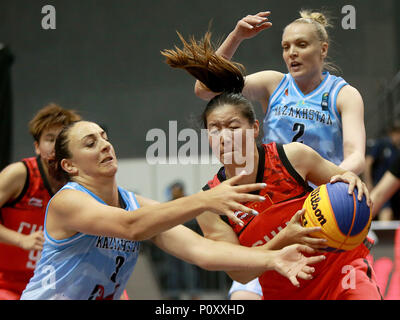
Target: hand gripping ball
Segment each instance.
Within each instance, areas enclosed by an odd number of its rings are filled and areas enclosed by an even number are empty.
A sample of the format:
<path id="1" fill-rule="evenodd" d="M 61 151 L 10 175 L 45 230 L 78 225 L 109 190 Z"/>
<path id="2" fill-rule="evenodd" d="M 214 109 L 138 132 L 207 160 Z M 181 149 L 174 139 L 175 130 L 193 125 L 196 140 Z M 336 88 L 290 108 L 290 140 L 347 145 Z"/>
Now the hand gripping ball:
<path id="1" fill-rule="evenodd" d="M 340 252 L 354 249 L 363 242 L 367 235 L 370 227 L 372 217 L 370 209 L 367 205 L 365 197 L 359 202 L 357 198 L 358 194 L 356 187 L 352 195 L 348 194 L 348 184 L 340 182 L 322 185 L 312 191 L 306 199 L 303 206 L 305 210 L 302 221 L 303 227 L 321 227 L 321 232 L 315 232 L 311 236 L 328 239 L 326 251 Z"/>

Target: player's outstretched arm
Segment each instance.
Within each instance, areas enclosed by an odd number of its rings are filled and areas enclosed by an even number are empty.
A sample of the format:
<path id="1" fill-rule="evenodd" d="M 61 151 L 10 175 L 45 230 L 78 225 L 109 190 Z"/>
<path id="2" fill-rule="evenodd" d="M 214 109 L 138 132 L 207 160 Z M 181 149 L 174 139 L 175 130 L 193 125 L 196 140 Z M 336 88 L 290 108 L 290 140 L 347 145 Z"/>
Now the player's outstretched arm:
<path id="1" fill-rule="evenodd" d="M 220 215 L 226 215 L 235 221 L 241 222 L 233 213 L 238 210 L 248 213 L 253 213 L 252 209 L 245 207 L 240 203 L 251 201 L 263 201 L 262 197 L 248 193 L 266 187 L 261 183 L 240 185 L 244 176 L 240 175 L 227 180 L 211 190 L 201 192 L 169 202 L 151 205 L 144 205 L 138 201 L 141 207 L 130 214 L 120 208 L 102 204 L 87 194 L 76 190 L 63 190 L 53 197 L 48 208 L 47 227 L 62 238 L 66 238 L 78 232 L 87 234 L 109 236 L 135 240 L 145 240 L 173 227 L 190 220 L 207 210 Z"/>
<path id="2" fill-rule="evenodd" d="M 302 245 L 293 245 L 277 251 L 270 251 L 258 248 L 250 248 L 220 241 L 215 241 L 202 237 L 191 230 L 183 226 L 178 226 L 158 235 L 152 239 L 157 246 L 171 254 L 190 263 L 195 264 L 207 270 L 221 270 L 228 271 L 241 270 L 241 276 L 233 279 L 246 282 L 256 277 L 267 270 L 274 270 L 278 272 L 289 279 L 295 287 L 299 285 L 297 278 L 306 279 L 311 279 L 314 269 L 310 265 L 321 261 L 325 259 L 324 255 L 306 258 L 303 253 L 311 254 L 316 252 L 312 248 Z"/>

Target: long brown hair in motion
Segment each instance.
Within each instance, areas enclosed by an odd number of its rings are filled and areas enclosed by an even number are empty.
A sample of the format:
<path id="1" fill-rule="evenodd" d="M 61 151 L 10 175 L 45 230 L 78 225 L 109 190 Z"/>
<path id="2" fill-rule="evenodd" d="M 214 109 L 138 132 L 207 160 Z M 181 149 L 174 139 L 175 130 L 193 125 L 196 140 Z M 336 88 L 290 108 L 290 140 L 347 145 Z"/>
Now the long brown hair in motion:
<path id="1" fill-rule="evenodd" d="M 175 45 L 175 49 L 168 49 L 161 51 L 161 54 L 166 57 L 166 63 L 174 68 L 179 68 L 185 70 L 197 79 L 210 90 L 217 93 L 224 92 L 234 92 L 239 93 L 243 90 L 244 84 L 244 77 L 245 69 L 242 64 L 230 61 L 222 57 L 215 54 L 215 50 L 211 42 L 211 32 L 208 31 L 200 41 L 196 41 L 192 35 L 188 43 L 178 31 L 177 31 L 177 33 L 183 45 L 182 50 Z"/>

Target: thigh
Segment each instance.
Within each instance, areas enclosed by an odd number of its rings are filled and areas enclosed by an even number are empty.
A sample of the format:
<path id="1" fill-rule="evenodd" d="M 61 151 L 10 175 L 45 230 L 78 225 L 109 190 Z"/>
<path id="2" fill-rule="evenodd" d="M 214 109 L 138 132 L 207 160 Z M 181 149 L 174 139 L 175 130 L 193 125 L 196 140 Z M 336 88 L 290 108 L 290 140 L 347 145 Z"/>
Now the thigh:
<path id="1" fill-rule="evenodd" d="M 342 277 L 338 284 L 338 287 L 336 291 L 336 300 L 381 300 L 383 299 L 376 281 L 375 273 L 367 259 L 363 258 L 353 260 L 351 264 L 347 265 L 342 268 Z"/>
<path id="2" fill-rule="evenodd" d="M 0 300 L 20 300 L 20 294 L 10 290 L 6 289 L 0 289 Z"/>

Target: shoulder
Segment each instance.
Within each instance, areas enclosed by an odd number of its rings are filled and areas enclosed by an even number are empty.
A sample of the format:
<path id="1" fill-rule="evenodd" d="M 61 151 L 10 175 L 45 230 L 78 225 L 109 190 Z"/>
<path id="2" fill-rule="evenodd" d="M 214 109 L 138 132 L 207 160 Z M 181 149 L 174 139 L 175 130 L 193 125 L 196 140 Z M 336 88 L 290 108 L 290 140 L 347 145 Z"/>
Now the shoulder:
<path id="1" fill-rule="evenodd" d="M 313 163 L 316 157 L 318 157 L 318 153 L 313 149 L 307 145 L 297 142 L 294 142 L 282 145 L 287 158 L 295 169 L 299 167 L 308 166 L 307 163 Z"/>
<path id="2" fill-rule="evenodd" d="M 292 143 L 284 144 L 282 145 L 284 150 L 287 155 L 289 154 L 293 155 L 296 154 L 303 154 L 315 152 L 312 148 L 302 143 L 296 142 L 290 142 Z"/>
<path id="3" fill-rule="evenodd" d="M 245 86 L 243 92 L 245 96 L 252 100 L 260 100 L 267 99 L 270 97 L 284 77 L 285 75 L 283 73 L 271 70 L 266 70 L 248 75 L 245 79 Z"/>
<path id="4" fill-rule="evenodd" d="M 282 73 L 277 71 L 269 70 L 265 70 L 263 71 L 257 72 L 246 76 L 245 81 L 246 85 L 253 85 L 257 84 L 270 88 L 276 87 L 282 80 L 284 78 L 285 74 Z"/>
<path id="5" fill-rule="evenodd" d="M 71 213 L 71 209 L 78 209 L 88 205 L 92 205 L 97 202 L 88 194 L 79 190 L 66 188 L 62 189 L 53 196 L 49 205 L 49 210 L 61 213 L 65 212 L 67 214 Z"/>
<path id="6" fill-rule="evenodd" d="M 7 166 L 2 170 L 1 175 L 7 176 L 11 176 L 15 178 L 17 178 L 26 177 L 27 173 L 27 169 L 25 164 L 21 161 L 10 164 L 10 165 Z"/>
<path id="7" fill-rule="evenodd" d="M 7 203 L 11 203 L 18 200 L 22 195 L 28 186 L 28 182 L 27 178 L 28 172 L 26 167 L 23 162 L 17 162 L 9 165 L 0 172 L 0 206 L 1 206 Z"/>
<path id="8" fill-rule="evenodd" d="M 348 109 L 349 107 L 361 109 L 363 108 L 363 100 L 361 95 L 359 91 L 354 87 L 350 85 L 344 85 L 340 90 L 337 97 L 337 101 L 336 103 L 339 112 L 342 112 Z"/>
<path id="9" fill-rule="evenodd" d="M 22 161 L 21 162 L 17 162 L 9 165 L 2 170 L 0 174 L 0 181 L 1 185 L 3 185 L 9 188 L 12 187 L 23 187 L 25 183 L 28 173 L 27 167 L 25 165 Z"/>

